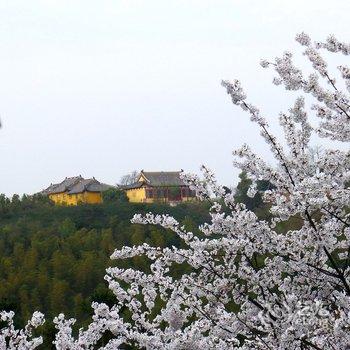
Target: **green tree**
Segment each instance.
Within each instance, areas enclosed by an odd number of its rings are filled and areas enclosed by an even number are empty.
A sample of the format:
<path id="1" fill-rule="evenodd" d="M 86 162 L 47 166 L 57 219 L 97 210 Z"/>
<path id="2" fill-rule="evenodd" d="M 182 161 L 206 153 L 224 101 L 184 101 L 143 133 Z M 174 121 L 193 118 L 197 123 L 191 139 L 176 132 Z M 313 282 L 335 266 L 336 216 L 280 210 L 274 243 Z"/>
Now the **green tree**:
<path id="1" fill-rule="evenodd" d="M 107 203 L 124 202 L 128 202 L 128 198 L 124 190 L 115 188 L 110 188 L 102 193 L 102 197 L 104 202 Z"/>
<path id="2" fill-rule="evenodd" d="M 248 178 L 245 172 L 242 172 L 239 176 L 240 180 L 236 188 L 235 194 L 235 198 L 237 202 L 242 203 L 246 205 L 247 209 L 254 211 L 260 218 L 266 218 L 270 217 L 269 210 L 269 205 L 263 202 L 262 193 L 267 190 L 271 188 L 272 185 L 267 181 L 257 181 L 257 192 L 253 198 L 248 196 L 248 190 L 252 183 L 251 179 Z"/>

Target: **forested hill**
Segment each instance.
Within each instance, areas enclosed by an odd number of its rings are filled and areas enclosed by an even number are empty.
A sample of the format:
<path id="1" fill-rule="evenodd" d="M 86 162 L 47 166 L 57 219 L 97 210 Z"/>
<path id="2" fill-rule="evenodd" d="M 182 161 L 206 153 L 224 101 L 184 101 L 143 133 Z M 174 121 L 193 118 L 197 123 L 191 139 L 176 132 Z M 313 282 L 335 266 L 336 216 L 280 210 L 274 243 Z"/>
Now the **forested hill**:
<path id="1" fill-rule="evenodd" d="M 16 312 L 16 324 L 21 325 L 29 318 L 33 311 L 38 310 L 45 314 L 47 321 L 44 327 L 45 343 L 42 348 L 50 348 L 54 330 L 50 320 L 61 312 L 78 320 L 78 327 L 87 323 L 91 312 L 91 301 L 113 302 L 113 298 L 104 281 L 105 269 L 113 263 L 109 258 L 114 249 L 127 245 L 136 245 L 145 242 L 158 246 L 168 246 L 180 244 L 175 235 L 158 227 L 131 224 L 130 220 L 135 213 L 168 213 L 176 218 L 190 230 L 195 230 L 198 224 L 207 221 L 208 205 L 203 203 L 183 204 L 173 207 L 166 205 L 134 204 L 123 201 L 109 201 L 100 205 L 81 205 L 74 207 L 55 206 L 43 197 L 14 197 L 10 200 L 0 195 L 0 310 L 12 310 Z M 136 258 L 128 264 L 136 266 L 146 264 L 141 258 Z"/>
<path id="2" fill-rule="evenodd" d="M 56 206 L 45 197 L 14 196 L 10 199 L 0 194 L 0 310 L 12 310 L 16 312 L 15 322 L 21 327 L 35 310 L 43 312 L 47 320 L 41 331 L 46 341 L 40 349 L 50 349 L 55 332 L 52 319 L 62 312 L 68 317 L 73 317 L 77 319 L 76 329 L 88 323 L 91 313 L 91 301 L 103 301 L 112 305 L 115 300 L 104 281 L 105 269 L 114 264 L 109 258 L 115 248 L 146 243 L 155 246 L 177 246 L 182 243 L 173 233 L 156 226 L 131 225 L 130 220 L 136 213 L 167 213 L 174 217 L 189 230 L 196 231 L 200 223 L 208 222 L 209 203 L 184 203 L 173 207 L 162 204 L 142 204 L 128 203 L 125 197 L 111 194 L 104 197 L 104 203 L 96 205 Z M 243 173 L 236 191 L 236 200 L 244 203 L 261 217 L 268 218 L 268 209 L 262 202 L 260 194 L 251 199 L 247 195 L 247 190 L 251 183 Z M 147 263 L 142 257 L 136 257 L 131 261 L 118 262 L 119 265 L 147 269 Z M 264 190 L 267 184 L 259 183 L 259 189 Z"/>

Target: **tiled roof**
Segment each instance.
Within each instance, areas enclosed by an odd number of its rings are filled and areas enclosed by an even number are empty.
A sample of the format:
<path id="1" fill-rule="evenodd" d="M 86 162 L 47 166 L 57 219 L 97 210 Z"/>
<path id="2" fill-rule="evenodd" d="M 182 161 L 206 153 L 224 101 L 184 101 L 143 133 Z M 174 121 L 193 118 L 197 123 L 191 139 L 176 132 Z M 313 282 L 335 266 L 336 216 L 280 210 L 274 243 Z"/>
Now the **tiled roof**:
<path id="1" fill-rule="evenodd" d="M 121 186 L 119 187 L 125 190 L 130 189 L 134 189 L 142 187 L 145 184 L 142 182 L 137 182 L 130 184 Z"/>
<path id="2" fill-rule="evenodd" d="M 180 178 L 180 171 L 174 171 L 170 172 L 168 171 L 162 172 L 164 171 L 158 172 L 148 172 L 142 171 L 140 175 L 144 175 L 148 183 L 152 186 L 183 186 L 185 185 L 184 181 Z"/>
<path id="3" fill-rule="evenodd" d="M 158 187 L 167 186 L 184 186 L 186 185 L 180 177 L 180 171 L 171 171 L 151 172 L 141 171 L 137 182 L 127 185 L 121 187 L 124 189 L 130 189 L 139 188 L 146 184 L 150 186 Z M 145 178 L 146 182 L 142 181 L 142 176 Z"/>
<path id="4" fill-rule="evenodd" d="M 41 192 L 43 194 L 49 194 L 60 193 L 65 192 L 69 194 L 75 194 L 85 192 L 85 191 L 90 192 L 101 192 L 113 187 L 113 186 L 101 183 L 94 178 L 90 179 L 85 179 L 80 176 L 75 177 L 71 177 L 64 179 L 61 183 L 57 184 L 51 184 L 48 188 Z"/>

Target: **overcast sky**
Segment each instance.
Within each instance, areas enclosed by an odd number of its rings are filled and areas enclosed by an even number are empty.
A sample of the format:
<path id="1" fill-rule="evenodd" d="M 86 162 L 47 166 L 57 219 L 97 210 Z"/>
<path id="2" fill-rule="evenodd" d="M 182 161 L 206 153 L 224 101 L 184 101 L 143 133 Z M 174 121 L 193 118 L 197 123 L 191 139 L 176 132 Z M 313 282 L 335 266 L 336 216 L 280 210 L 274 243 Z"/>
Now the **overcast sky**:
<path id="1" fill-rule="evenodd" d="M 271 85 L 272 73 L 259 67 L 259 59 L 274 57 L 286 50 L 300 50 L 294 41 L 295 34 L 303 30 L 312 35 L 315 40 L 322 40 L 331 32 L 350 42 L 349 1 L 299 0 L 288 1 L 256 0 L 173 0 L 40 0 L 0 0 L 0 113 L 3 127 L 0 131 L 0 152 L 1 156 L 0 193 L 34 193 L 67 176 L 95 177 L 101 181 L 115 185 L 122 175 L 135 169 L 154 170 L 172 170 L 183 169 L 196 173 L 203 162 L 214 170 L 222 183 L 231 184 L 237 182 L 237 171 L 233 171 L 231 151 L 245 142 L 250 144 L 266 158 L 268 154 L 256 128 L 245 114 L 232 105 L 220 84 L 221 79 L 239 78 L 247 90 L 251 101 L 260 106 L 271 123 L 275 124 L 279 110 L 287 109 L 290 96 L 285 95 L 281 88 Z"/>

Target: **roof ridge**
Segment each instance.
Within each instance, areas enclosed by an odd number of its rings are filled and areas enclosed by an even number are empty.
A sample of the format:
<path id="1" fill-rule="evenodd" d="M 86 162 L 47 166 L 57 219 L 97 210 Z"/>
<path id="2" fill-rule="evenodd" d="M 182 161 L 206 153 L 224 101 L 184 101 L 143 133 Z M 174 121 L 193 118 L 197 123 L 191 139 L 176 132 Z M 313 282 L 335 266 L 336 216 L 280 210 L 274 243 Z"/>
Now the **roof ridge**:
<path id="1" fill-rule="evenodd" d="M 144 173 L 180 173 L 181 171 L 182 170 L 178 170 L 174 171 L 141 171 Z"/>

